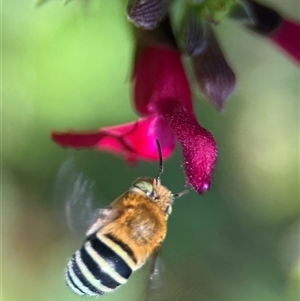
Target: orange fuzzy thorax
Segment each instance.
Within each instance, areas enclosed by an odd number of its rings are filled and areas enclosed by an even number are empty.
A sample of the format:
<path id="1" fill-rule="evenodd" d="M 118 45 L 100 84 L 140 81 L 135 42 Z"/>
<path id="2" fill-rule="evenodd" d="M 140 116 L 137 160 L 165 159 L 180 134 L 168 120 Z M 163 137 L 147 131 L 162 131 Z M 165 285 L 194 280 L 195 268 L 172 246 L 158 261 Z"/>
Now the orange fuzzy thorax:
<path id="1" fill-rule="evenodd" d="M 99 231 L 99 235 L 101 235 L 109 233 L 118 239 L 126 243 L 133 252 L 137 260 L 137 266 L 142 265 L 145 261 L 155 250 L 159 249 L 166 235 L 168 214 L 165 210 L 172 204 L 172 194 L 168 189 L 156 182 L 154 178 L 154 187 L 159 199 L 153 201 L 144 194 L 142 194 L 135 192 L 127 192 L 122 195 L 112 203 L 112 206 L 118 209 L 122 214 L 114 221 L 105 226 Z"/>

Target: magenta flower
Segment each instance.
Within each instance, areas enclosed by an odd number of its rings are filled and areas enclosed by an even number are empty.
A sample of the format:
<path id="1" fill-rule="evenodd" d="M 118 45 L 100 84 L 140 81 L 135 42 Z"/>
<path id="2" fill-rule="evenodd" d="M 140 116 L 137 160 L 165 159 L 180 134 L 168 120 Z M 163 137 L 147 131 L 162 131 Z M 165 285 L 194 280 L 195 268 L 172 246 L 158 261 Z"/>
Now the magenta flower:
<path id="1" fill-rule="evenodd" d="M 193 112 L 192 98 L 188 80 L 187 79 L 184 68 L 181 61 L 181 55 L 179 51 L 161 47 L 151 47 L 146 47 L 146 48 L 136 61 L 134 72 L 134 103 L 137 110 L 140 114 L 147 115 L 157 112 L 158 108 L 162 103 L 171 100 L 178 99 L 190 113 Z"/>
<path id="2" fill-rule="evenodd" d="M 183 164 L 185 168 L 187 179 L 187 184 L 191 185 L 198 193 L 203 193 L 210 187 L 212 174 L 217 157 L 217 147 L 214 139 L 211 133 L 199 125 L 195 116 L 187 110 L 183 103 L 176 100 L 172 101 L 161 102 L 159 107 L 159 111 L 166 120 L 174 132 L 181 145 L 183 154 Z"/>
<path id="3" fill-rule="evenodd" d="M 125 157 L 127 161 L 132 162 L 139 160 L 157 160 L 158 156 L 155 139 L 160 141 L 164 158 L 170 157 L 178 140 L 182 148 L 183 164 L 186 174 L 186 184 L 192 186 L 198 193 L 203 193 L 210 187 L 213 171 L 217 157 L 217 148 L 213 136 L 199 124 L 194 113 L 190 87 L 181 58 L 183 53 L 189 58 L 198 86 L 204 95 L 217 109 L 221 110 L 236 88 L 236 76 L 228 63 L 214 34 L 212 27 L 220 23 L 223 18 L 227 16 L 240 22 L 248 28 L 266 37 L 285 50 L 299 63 L 300 51 L 299 24 L 285 20 L 275 11 L 252 0 L 237 1 L 233 0 L 204 0 L 191 2 L 187 1 L 183 2 L 181 21 L 170 24 L 168 12 L 173 1 L 161 0 L 131 0 L 128 9 L 128 18 L 136 27 L 143 28 L 136 31 L 137 46 L 133 74 L 133 82 L 134 106 L 138 114 L 143 117 L 136 121 L 111 127 L 106 127 L 90 132 L 55 132 L 52 136 L 53 140 L 64 147 L 83 148 L 94 148 L 98 150 L 105 150 Z M 175 31 L 177 36 L 172 36 Z"/>
<path id="4" fill-rule="evenodd" d="M 139 119 L 137 121 L 115 126 L 102 128 L 96 131 L 86 132 L 54 132 L 52 135 L 53 140 L 63 147 L 82 148 L 94 148 L 98 150 L 103 150 L 124 156 L 129 163 L 134 163 L 137 159 L 158 160 L 158 153 L 155 139 L 159 140 L 161 145 L 163 157 L 166 158 L 170 156 L 175 146 L 176 139 L 174 134 L 170 129 L 166 121 L 158 115 L 153 115 L 148 117 Z"/>
<path id="5" fill-rule="evenodd" d="M 300 25 L 297 23 L 293 21 L 283 20 L 279 28 L 273 33 L 268 37 L 276 44 L 284 50 L 299 64 L 300 64 Z"/>
<path id="6" fill-rule="evenodd" d="M 139 159 L 150 160 L 158 160 L 158 154 L 155 139 L 160 141 L 164 158 L 168 157 L 173 151 L 176 140 L 180 142 L 183 154 L 183 164 L 185 168 L 187 179 L 187 183 L 200 193 L 204 193 L 210 186 L 213 169 L 217 158 L 217 148 L 213 136 L 205 129 L 199 125 L 193 111 L 191 93 L 184 69 L 182 65 L 180 52 L 172 49 L 154 46 L 144 48 L 143 52 L 137 59 L 134 75 L 134 100 L 137 111 L 145 117 L 131 123 L 107 128 L 102 128 L 97 131 L 88 133 L 73 132 L 61 133 L 57 132 L 52 135 L 53 140 L 64 147 L 83 148 L 95 148 L 99 150 L 106 150 L 124 156 L 131 162 Z"/>

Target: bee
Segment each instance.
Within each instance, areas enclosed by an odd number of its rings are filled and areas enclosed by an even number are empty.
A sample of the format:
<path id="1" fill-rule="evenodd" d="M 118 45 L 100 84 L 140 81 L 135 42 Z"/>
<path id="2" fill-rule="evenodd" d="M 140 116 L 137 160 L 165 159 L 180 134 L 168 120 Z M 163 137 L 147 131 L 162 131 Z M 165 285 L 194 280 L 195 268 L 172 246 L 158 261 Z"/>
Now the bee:
<path id="1" fill-rule="evenodd" d="M 126 283 L 132 272 L 142 267 L 150 256 L 156 257 L 166 236 L 167 230 L 167 222 L 172 210 L 172 205 L 175 198 L 183 195 L 186 191 L 175 194 L 161 184 L 160 177 L 163 171 L 163 164 L 161 148 L 158 140 L 156 140 L 159 156 L 159 170 L 157 178 L 145 177 L 141 177 L 134 181 L 129 190 L 124 193 L 115 200 L 107 207 L 98 211 L 96 220 L 91 226 L 86 233 L 86 239 L 81 248 L 72 257 L 68 262 L 65 274 L 67 285 L 76 293 L 80 295 L 93 296 L 102 295 L 115 290 L 121 285 Z"/>

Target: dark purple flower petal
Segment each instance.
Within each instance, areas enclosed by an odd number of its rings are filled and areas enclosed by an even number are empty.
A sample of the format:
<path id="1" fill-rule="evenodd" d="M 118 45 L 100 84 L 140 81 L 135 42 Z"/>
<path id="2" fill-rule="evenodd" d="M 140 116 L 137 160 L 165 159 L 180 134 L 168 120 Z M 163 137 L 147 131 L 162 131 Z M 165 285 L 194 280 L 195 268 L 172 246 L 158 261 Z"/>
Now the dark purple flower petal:
<path id="1" fill-rule="evenodd" d="M 167 13 L 168 5 L 168 0 L 134 0 L 129 3 L 128 10 L 128 17 L 130 21 L 134 23 L 138 27 L 140 27 L 145 29 L 150 30 L 154 29 L 164 17 Z"/>
<path id="2" fill-rule="evenodd" d="M 211 29 L 208 33 L 208 44 L 206 50 L 201 54 L 195 57 L 193 57 L 192 62 L 195 72 L 198 83 L 204 95 L 220 110 L 222 109 L 224 105 L 226 100 L 231 96 L 234 91 L 236 83 L 236 79 L 234 73 L 228 64 Z"/>
<path id="3" fill-rule="evenodd" d="M 182 22 L 181 29 L 181 35 L 183 52 L 190 56 L 196 56 L 202 53 L 206 49 L 207 45 L 206 29 L 206 25 L 205 21 L 200 19 L 199 13 L 193 10 L 193 11 L 187 13 L 184 18 Z"/>
<path id="4" fill-rule="evenodd" d="M 254 20 L 253 24 L 249 25 L 248 24 L 248 28 L 266 37 L 270 38 L 273 42 L 284 50 L 300 65 L 300 26 L 298 22 L 284 19 L 274 10 L 255 1 L 249 0 L 247 3 L 251 11 Z"/>
<path id="5" fill-rule="evenodd" d="M 175 146 L 176 139 L 174 134 L 164 119 L 158 116 L 149 116 L 151 117 L 142 118 L 135 122 L 109 127 L 102 128 L 96 131 L 88 132 L 54 132 L 52 135 L 52 139 L 62 147 L 81 148 L 94 148 L 98 150 L 105 150 L 119 155 L 123 155 L 128 161 L 133 162 L 139 159 L 150 160 L 159 160 L 156 142 L 156 138 L 160 141 L 163 157 L 166 158 L 170 156 Z"/>
<path id="6" fill-rule="evenodd" d="M 202 194 L 210 187 L 213 171 L 217 157 L 217 147 L 214 139 L 211 133 L 199 125 L 194 114 L 192 114 L 185 108 L 183 103 L 175 100 L 173 101 L 169 100 L 160 104 L 159 110 L 168 123 L 171 128 L 174 132 L 182 147 L 183 163 L 187 179 L 187 184 L 192 186 L 198 193 Z"/>
<path id="7" fill-rule="evenodd" d="M 268 35 L 276 30 L 280 25 L 282 21 L 281 17 L 277 12 L 272 9 L 268 7 L 258 3 L 255 1 L 249 0 L 247 2 L 251 11 L 252 18 L 254 22 L 253 24 L 248 26 L 249 28 L 258 33 L 264 35 Z"/>

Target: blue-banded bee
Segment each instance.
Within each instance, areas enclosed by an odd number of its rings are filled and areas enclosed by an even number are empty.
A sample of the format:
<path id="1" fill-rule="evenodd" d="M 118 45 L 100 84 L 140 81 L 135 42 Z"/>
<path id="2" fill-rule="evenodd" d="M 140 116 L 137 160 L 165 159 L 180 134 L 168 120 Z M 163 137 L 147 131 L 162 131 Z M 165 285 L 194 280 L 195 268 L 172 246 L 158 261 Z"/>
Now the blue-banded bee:
<path id="1" fill-rule="evenodd" d="M 94 296 L 102 295 L 113 291 L 121 285 L 125 283 L 133 272 L 143 266 L 147 259 L 152 256 L 156 256 L 166 236 L 167 228 L 167 221 L 171 211 L 174 198 L 182 195 L 185 191 L 177 194 L 173 194 L 165 187 L 161 185 L 160 178 L 163 171 L 163 165 L 161 149 L 158 140 L 157 143 L 159 155 L 159 172 L 157 178 L 144 177 L 138 178 L 127 191 L 111 203 L 109 207 L 99 210 L 97 219 L 88 230 L 86 234 L 86 239 L 80 250 L 76 251 L 68 263 L 65 274 L 68 286 L 75 292 L 81 295 Z"/>

